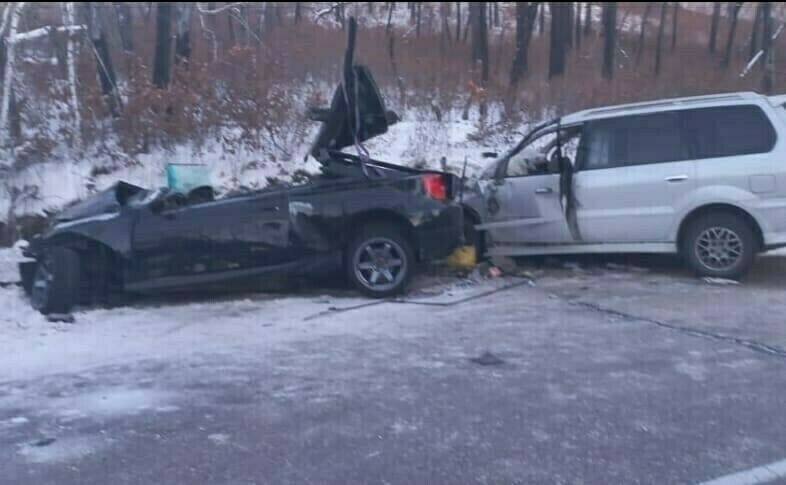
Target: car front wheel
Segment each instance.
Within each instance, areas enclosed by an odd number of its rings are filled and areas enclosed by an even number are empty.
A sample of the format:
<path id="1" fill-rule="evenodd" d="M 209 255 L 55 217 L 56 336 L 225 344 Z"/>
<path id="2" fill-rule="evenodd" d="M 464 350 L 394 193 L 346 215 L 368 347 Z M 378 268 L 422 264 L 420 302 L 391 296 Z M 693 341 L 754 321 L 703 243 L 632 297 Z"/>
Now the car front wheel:
<path id="1" fill-rule="evenodd" d="M 756 241 L 753 231 L 747 221 L 737 215 L 729 213 L 712 213 L 700 217 L 690 223 L 682 243 L 682 253 L 693 270 L 700 276 L 704 276 L 737 279 L 741 277 L 750 269 L 756 254 Z"/>
<path id="2" fill-rule="evenodd" d="M 79 255 L 71 249 L 55 247 L 51 249 L 38 260 L 33 278 L 30 296 L 32 306 L 43 314 L 60 313 L 68 313 L 78 301 L 79 295 Z"/>
<path id="3" fill-rule="evenodd" d="M 393 224 L 375 223 L 363 227 L 350 244 L 347 251 L 346 268 L 348 279 L 356 289 L 367 295 L 378 298 L 383 298 L 402 293 L 410 281 L 414 268 L 414 259 L 412 245 L 399 228 Z"/>

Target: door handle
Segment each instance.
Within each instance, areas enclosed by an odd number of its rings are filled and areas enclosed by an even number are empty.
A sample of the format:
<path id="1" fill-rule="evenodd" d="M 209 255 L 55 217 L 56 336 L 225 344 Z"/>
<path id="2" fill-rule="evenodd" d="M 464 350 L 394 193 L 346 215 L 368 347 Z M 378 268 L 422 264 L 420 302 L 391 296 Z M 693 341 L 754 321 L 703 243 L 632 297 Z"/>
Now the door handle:
<path id="1" fill-rule="evenodd" d="M 670 183 L 675 182 L 680 182 L 684 181 L 688 179 L 688 176 L 683 174 L 684 175 L 679 175 L 671 176 L 666 178 L 665 181 Z"/>
<path id="2" fill-rule="evenodd" d="M 551 188 L 547 187 L 540 187 L 542 188 L 537 188 L 535 191 L 536 194 L 549 194 L 553 192 L 553 191 Z"/>

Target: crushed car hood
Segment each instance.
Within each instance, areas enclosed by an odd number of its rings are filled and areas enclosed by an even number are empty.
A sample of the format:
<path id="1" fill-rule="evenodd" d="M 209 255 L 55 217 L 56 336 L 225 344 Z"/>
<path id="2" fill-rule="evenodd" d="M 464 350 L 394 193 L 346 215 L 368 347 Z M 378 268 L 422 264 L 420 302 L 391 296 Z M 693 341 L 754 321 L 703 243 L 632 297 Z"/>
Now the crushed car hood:
<path id="1" fill-rule="evenodd" d="M 90 197 L 64 210 L 56 215 L 56 222 L 64 222 L 77 220 L 101 214 L 116 212 L 125 204 L 129 197 L 144 190 L 140 187 L 121 181 L 116 183 L 108 189 L 97 193 Z"/>

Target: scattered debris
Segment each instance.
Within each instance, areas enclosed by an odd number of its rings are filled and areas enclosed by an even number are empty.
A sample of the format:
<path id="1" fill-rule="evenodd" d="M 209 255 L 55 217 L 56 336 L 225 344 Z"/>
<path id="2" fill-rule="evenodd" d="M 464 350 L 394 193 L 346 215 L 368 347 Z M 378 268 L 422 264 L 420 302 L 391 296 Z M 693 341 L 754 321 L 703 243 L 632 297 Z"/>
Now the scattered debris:
<path id="1" fill-rule="evenodd" d="M 738 285 L 739 281 L 724 278 L 712 277 L 705 277 L 701 279 L 706 283 L 716 285 Z"/>
<path id="2" fill-rule="evenodd" d="M 474 357 L 469 359 L 470 361 L 479 365 L 486 366 L 498 366 L 504 364 L 506 360 L 504 360 L 490 352 L 486 350 L 482 355 L 478 357 Z"/>
<path id="3" fill-rule="evenodd" d="M 210 434 L 207 438 L 215 444 L 218 445 L 224 445 L 228 443 L 230 438 L 231 437 L 227 434 L 223 433 L 218 433 L 214 434 Z"/>
<path id="4" fill-rule="evenodd" d="M 503 273 L 501 269 L 495 266 L 492 266 L 488 269 L 487 273 L 487 277 L 492 278 L 496 278 L 501 277 Z"/>
<path id="5" fill-rule="evenodd" d="M 562 268 L 574 271 L 581 271 L 582 269 L 581 265 L 577 262 L 573 261 L 567 261 L 563 263 L 562 264 Z"/>
<path id="6" fill-rule="evenodd" d="M 49 438 L 44 438 L 32 443 L 32 446 L 37 447 L 43 447 L 48 446 L 55 442 L 56 440 L 55 438 L 47 437 Z"/>
<path id="7" fill-rule="evenodd" d="M 61 314 L 54 313 L 47 315 L 47 320 L 50 322 L 56 323 L 56 322 L 73 324 L 75 321 L 73 314 Z"/>
<path id="8" fill-rule="evenodd" d="M 491 258 L 492 264 L 501 270 L 506 274 L 513 274 L 518 272 L 520 268 L 516 263 L 515 260 L 509 257 L 500 256 L 496 256 Z"/>

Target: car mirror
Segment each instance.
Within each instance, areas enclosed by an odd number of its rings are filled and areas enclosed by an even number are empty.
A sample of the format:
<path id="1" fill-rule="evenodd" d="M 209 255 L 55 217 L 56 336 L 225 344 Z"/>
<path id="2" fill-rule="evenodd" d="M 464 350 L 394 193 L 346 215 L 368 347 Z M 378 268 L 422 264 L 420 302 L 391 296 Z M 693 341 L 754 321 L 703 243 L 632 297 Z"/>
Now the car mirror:
<path id="1" fill-rule="evenodd" d="M 498 157 L 498 153 L 496 152 L 483 152 L 482 155 L 483 158 L 496 158 Z"/>

